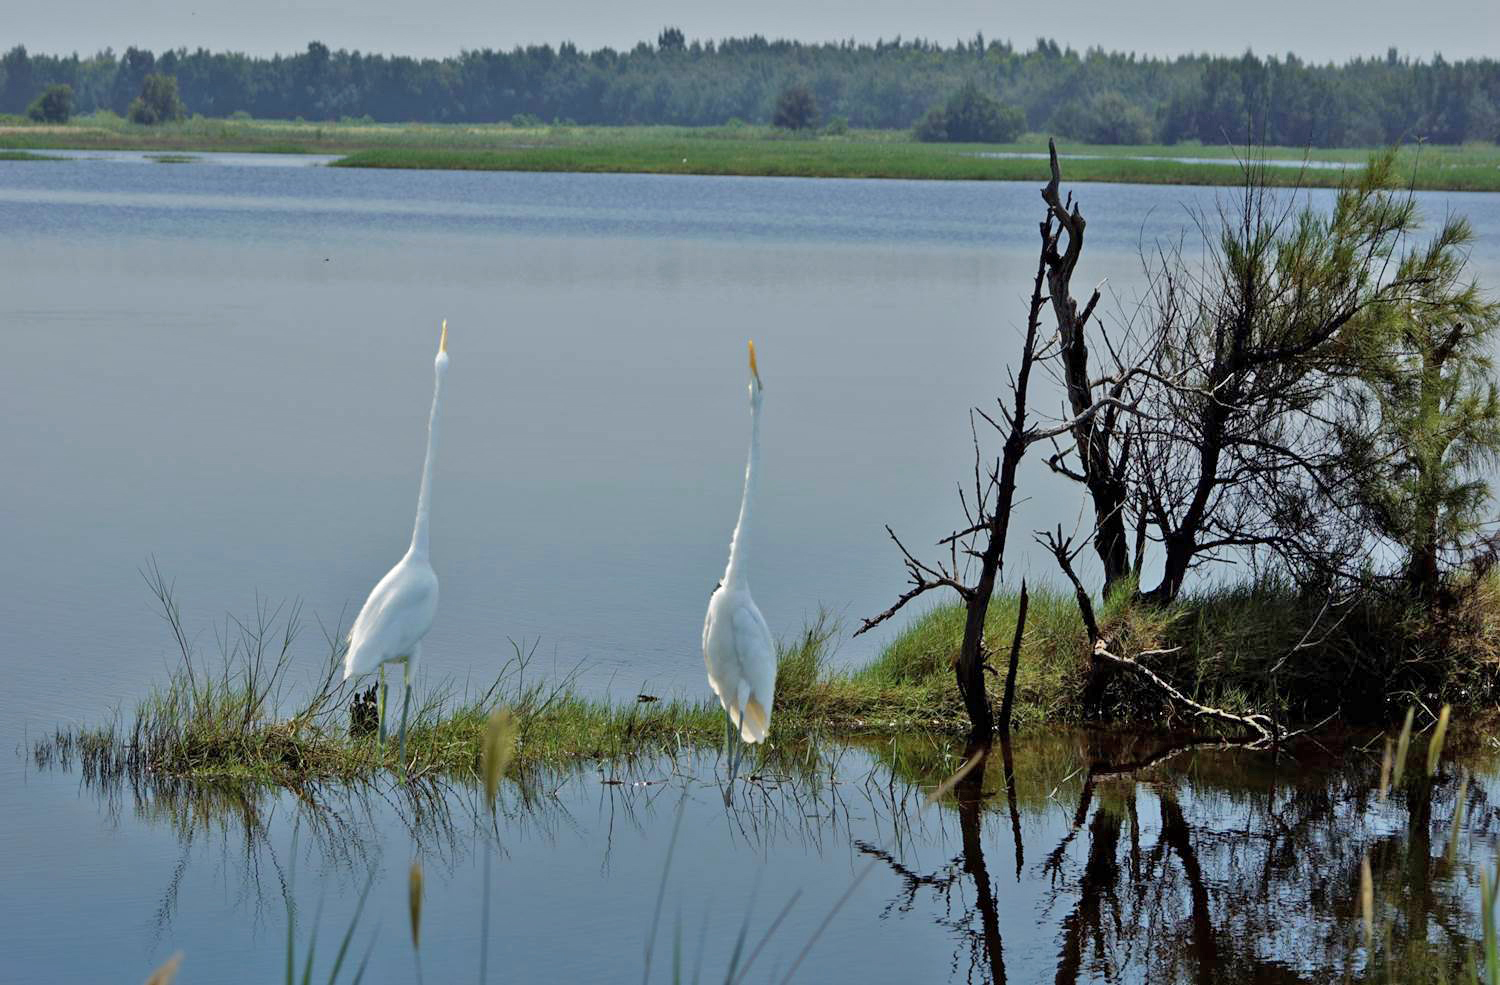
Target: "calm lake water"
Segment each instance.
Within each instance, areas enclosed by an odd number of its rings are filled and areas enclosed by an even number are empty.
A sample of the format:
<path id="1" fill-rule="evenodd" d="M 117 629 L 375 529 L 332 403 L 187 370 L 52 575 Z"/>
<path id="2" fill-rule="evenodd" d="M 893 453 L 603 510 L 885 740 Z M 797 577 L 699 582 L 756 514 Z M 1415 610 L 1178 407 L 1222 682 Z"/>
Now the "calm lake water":
<path id="1" fill-rule="evenodd" d="M 706 694 L 699 644 L 704 604 L 725 561 L 748 437 L 743 340 L 755 338 L 766 385 L 764 475 L 751 583 L 774 631 L 789 634 L 822 605 L 853 620 L 885 608 L 904 580 L 883 523 L 923 544 L 950 530 L 970 453 L 965 410 L 1000 391 L 1034 267 L 1039 198 L 1033 184 L 351 171 L 204 158 L 190 165 L 92 159 L 0 163 L 0 525 L 8 562 L 0 571 L 0 642 L 8 675 L 0 718 L 17 755 L 0 757 L 0 857 L 10 861 L 0 905 L 0 951 L 31 980 L 133 980 L 177 947 L 189 952 L 181 982 L 270 980 L 282 958 L 295 796 L 92 785 L 57 762 L 39 770 L 24 749 L 55 726 L 123 712 L 173 665 L 170 643 L 137 571 L 154 555 L 205 648 L 226 614 L 296 598 L 333 629 L 405 548 L 414 507 L 439 319 L 449 319 L 452 356 L 431 534 L 443 605 L 424 649 L 426 680 L 489 680 L 516 640 L 537 641 L 543 671 L 573 671 L 589 694 Z M 878 860 L 799 970 L 800 980 L 969 980 L 990 976 L 995 925 L 1012 981 L 1194 978 L 1202 968 L 1275 966 L 1317 981 L 1353 944 L 1348 892 L 1362 846 L 1413 844 L 1407 808 L 1370 803 L 1370 754 L 1308 752 L 1274 769 L 1257 754 L 1187 753 L 1143 775 L 1099 785 L 1070 840 L 1095 737 L 1054 735 L 1016 747 L 1017 814 L 1010 815 L 997 762 L 971 812 L 952 800 L 920 814 L 918 789 L 956 763 L 951 750 L 829 749 L 805 752 L 804 772 L 726 813 L 706 762 L 645 763 L 619 787 L 592 769 L 516 791 L 498 831 L 493 967 L 510 979 L 637 977 L 677 804 L 686 804 L 652 975 L 667 975 L 678 911 L 688 958 L 703 934 L 707 975 L 720 977 L 747 911 L 754 941 L 794 891 L 803 896 L 751 973 L 758 981 L 782 971 L 870 857 Z M 370 865 L 378 872 L 360 942 L 380 924 L 377 981 L 410 980 L 402 883 L 415 844 L 429 868 L 428 980 L 473 970 L 478 919 L 477 827 L 459 790 L 416 806 L 386 791 L 310 793 L 339 805 L 335 830 L 304 821 L 296 893 L 307 918 L 327 891 L 321 951 L 333 951 Z M 1213 189 L 1076 185 L 1090 225 L 1079 289 L 1105 279 L 1125 309 L 1140 286 L 1138 245 L 1187 234 L 1190 207 L 1213 207 Z M 1423 873 L 1421 918 L 1461 936 L 1472 866 L 1492 857 L 1489 807 L 1475 803 L 1465 858 L 1451 870 L 1411 849 L 1407 882 Z M 1429 215 L 1458 209 L 1476 223 L 1475 273 L 1500 285 L 1500 195 L 1423 194 Z M 1015 530 L 1076 522 L 1081 499 L 1033 465 Z M 1020 540 L 1007 576 L 1051 574 Z M 840 660 L 868 658 L 881 638 L 844 643 Z M 973 858 L 983 852 L 995 906 L 984 903 Z M 1290 900 L 1298 921 L 1286 925 L 1263 898 Z M 319 650 L 315 623 L 300 657 L 310 670 Z"/>

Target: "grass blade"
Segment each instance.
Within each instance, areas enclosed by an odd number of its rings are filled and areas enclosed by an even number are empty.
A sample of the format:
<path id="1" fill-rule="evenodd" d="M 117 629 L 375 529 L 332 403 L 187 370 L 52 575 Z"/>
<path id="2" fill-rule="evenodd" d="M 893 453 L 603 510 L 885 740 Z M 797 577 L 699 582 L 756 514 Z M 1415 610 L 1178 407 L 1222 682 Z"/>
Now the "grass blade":
<path id="1" fill-rule="evenodd" d="M 1457 849 L 1461 834 L 1465 826 L 1467 802 L 1467 792 L 1470 776 L 1463 772 L 1457 792 L 1453 821 L 1446 853 L 1447 859 L 1450 864 L 1456 860 Z"/>
<path id="2" fill-rule="evenodd" d="M 480 941 L 481 945 L 480 956 L 479 975 L 480 985 L 485 985 L 487 978 L 487 958 L 490 923 L 491 881 L 491 853 L 490 846 L 486 843 L 484 861 L 484 881 L 481 917 L 482 924 Z"/>
<path id="3" fill-rule="evenodd" d="M 784 919 L 801 896 L 800 888 L 792 895 L 772 922 L 763 936 L 747 959 L 735 983 L 743 982 L 757 958 Z"/>
<path id="4" fill-rule="evenodd" d="M 376 928 L 357 968 L 353 979 L 351 985 L 360 985 L 367 968 L 375 944 L 379 937 L 379 932 L 380 928 L 378 924 Z"/>
<path id="5" fill-rule="evenodd" d="M 1488 871 L 1482 869 L 1480 874 L 1481 882 L 1481 903 L 1483 943 L 1486 975 L 1483 980 L 1487 985 L 1500 985 L 1500 943 L 1497 939 L 1494 917 L 1495 890 L 1497 883 Z M 1496 876 L 1500 878 L 1500 867 L 1496 868 Z"/>
<path id="6" fill-rule="evenodd" d="M 1437 724 L 1429 744 L 1427 759 L 1427 774 L 1429 778 L 1435 775 L 1442 751 L 1450 718 L 1451 706 L 1446 704 L 1441 708 L 1438 718 Z"/>
<path id="7" fill-rule="evenodd" d="M 325 897 L 320 896 L 319 904 L 315 912 L 314 924 L 310 934 L 309 947 L 304 965 L 303 975 L 301 981 L 303 985 L 311 985 L 311 977 L 321 916 Z"/>
<path id="8" fill-rule="evenodd" d="M 356 909 L 341 941 L 329 978 L 330 985 L 336 981 L 364 908 L 375 878 L 375 869 L 372 868 L 357 903 Z"/>
<path id="9" fill-rule="evenodd" d="M 293 830 L 286 894 L 287 920 L 288 918 L 285 976 L 286 985 L 295 985 L 294 969 L 295 906 L 294 901 L 295 876 L 297 857 L 297 850 L 300 822 L 300 815 Z"/>
<path id="10" fill-rule="evenodd" d="M 686 794 L 679 800 L 677 812 L 659 887 L 645 953 L 642 983 L 644 985 L 648 982 L 655 941 L 670 869 L 675 850 L 676 843 L 685 811 Z"/>
<path id="11" fill-rule="evenodd" d="M 797 969 L 835 916 L 851 897 L 856 889 L 873 868 L 877 860 L 872 857 L 852 881 L 850 885 L 824 918 L 797 957 L 782 980 L 782 985 L 790 983 Z"/>
<path id="12" fill-rule="evenodd" d="M 1401 732 L 1398 738 L 1396 756 L 1394 767 L 1393 786 L 1400 787 L 1403 778 L 1414 720 L 1415 708 L 1411 706 L 1407 712 Z"/>
<path id="13" fill-rule="evenodd" d="M 740 957 L 743 952 L 746 939 L 748 935 L 748 927 L 760 887 L 761 872 L 758 870 L 749 903 L 744 914 L 725 976 L 725 985 L 731 985 L 735 981 Z"/>

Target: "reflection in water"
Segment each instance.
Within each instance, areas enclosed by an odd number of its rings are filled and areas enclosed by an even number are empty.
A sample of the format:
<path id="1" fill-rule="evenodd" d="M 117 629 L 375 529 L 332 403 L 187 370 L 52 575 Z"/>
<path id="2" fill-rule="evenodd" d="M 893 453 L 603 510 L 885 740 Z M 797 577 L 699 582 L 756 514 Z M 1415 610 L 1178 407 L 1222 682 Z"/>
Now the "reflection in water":
<path id="1" fill-rule="evenodd" d="M 1375 791 L 1379 760 L 1354 741 L 1303 742 L 1275 756 L 1210 742 L 1098 732 L 1049 732 L 963 752 L 929 738 L 861 745 L 783 746 L 726 806 L 709 754 L 517 775 L 506 782 L 493 820 L 476 788 L 458 779 L 277 790 L 224 783 L 188 783 L 150 775 L 83 776 L 83 785 L 119 828 L 135 824 L 169 832 L 180 847 L 176 863 L 163 877 L 151 926 L 155 939 L 171 943 L 189 863 L 207 848 L 238 908 L 272 937 L 287 906 L 289 860 L 277 854 L 274 833 L 301 830 L 301 852 L 339 893 L 353 892 L 390 857 L 404 865 L 409 850 L 433 876 L 460 882 L 487 850 L 515 864 L 534 857 L 563 873 L 581 843 L 599 856 L 594 872 L 528 888 L 537 903 L 556 893 L 584 922 L 603 919 L 620 897 L 650 898 L 662 876 L 641 858 L 663 858 L 676 811 L 686 812 L 683 881 L 668 898 L 699 904 L 692 887 L 725 883 L 717 857 L 796 887 L 780 897 L 769 950 L 795 950 L 827 914 L 797 897 L 823 871 L 831 895 L 873 864 L 878 875 L 836 915 L 847 937 L 817 941 L 829 953 L 820 973 L 804 965 L 801 977 L 817 981 L 831 967 L 863 972 L 880 949 L 868 945 L 899 932 L 926 969 L 946 964 L 950 981 L 1311 982 L 1386 979 L 1389 962 L 1405 970 L 1396 979 L 1460 971 L 1473 940 L 1477 865 L 1491 856 L 1497 815 L 1488 802 L 1494 752 L 1468 747 L 1467 829 L 1454 860 L 1444 858 L 1459 783 L 1447 766 L 1433 782 L 1410 782 L 1382 805 Z M 698 925 L 678 914 L 678 935 L 703 936 L 710 966 L 751 919 L 740 896 L 727 903 L 708 896 Z M 1357 935 L 1358 863 L 1367 852 L 1376 873 L 1381 925 L 1390 929 L 1376 975 Z M 978 754 L 980 762 L 925 814 L 922 802 L 961 762 Z M 595 900 L 587 879 L 629 882 L 611 897 Z M 510 939 L 532 933 L 523 904 Z M 37 769 L 74 769 L 66 751 Z M 720 926 L 714 906 L 736 925 Z M 927 944 L 923 926 L 942 935 Z"/>
<path id="2" fill-rule="evenodd" d="M 1451 775 L 1409 785 L 1404 804 L 1377 804 L 1371 761 L 1350 747 L 1336 754 L 1316 743 L 1303 743 L 1282 760 L 1224 744 L 1080 733 L 1069 736 L 1073 757 L 1055 742 L 1028 740 L 1029 757 L 1082 763 L 1046 795 L 1067 819 L 1064 831 L 1031 877 L 1044 886 L 1036 907 L 1044 926 L 1056 927 L 1054 981 L 1321 982 L 1333 977 L 1386 980 L 1390 965 L 1412 975 L 1458 975 L 1473 945 L 1476 868 L 1449 863 L 1443 853 L 1457 785 Z M 1021 907 L 999 906 L 985 857 L 983 818 L 1000 791 L 986 789 L 983 769 L 956 786 L 951 805 L 958 818 L 962 852 L 932 874 L 913 870 L 872 844 L 860 849 L 882 860 L 899 881 L 900 892 L 881 915 L 928 913 L 958 941 L 952 967 L 965 981 L 1006 981 L 1001 913 L 1027 920 Z M 1366 850 L 1384 876 L 1376 895 L 1390 904 L 1391 935 L 1405 950 L 1381 955 L 1378 971 L 1355 941 L 1357 862 Z M 1006 810 L 1021 884 L 1026 871 L 1012 748 L 1001 746 Z M 1489 835 L 1493 816 L 1486 793 L 1467 792 L 1470 840 Z M 1049 812 L 1036 804 L 1034 784 L 1031 816 Z"/>

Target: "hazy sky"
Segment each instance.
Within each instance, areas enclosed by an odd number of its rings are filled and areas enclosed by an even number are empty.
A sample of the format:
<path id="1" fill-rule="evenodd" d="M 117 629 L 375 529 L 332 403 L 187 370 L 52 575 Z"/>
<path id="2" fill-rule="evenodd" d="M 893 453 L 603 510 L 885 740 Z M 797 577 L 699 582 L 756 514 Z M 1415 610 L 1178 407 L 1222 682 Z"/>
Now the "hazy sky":
<path id="1" fill-rule="evenodd" d="M 437 57 L 468 48 L 509 48 L 517 44 L 570 40 L 587 49 L 606 45 L 623 48 L 654 37 L 663 25 L 679 25 L 690 39 L 758 34 L 807 40 L 925 37 L 947 43 L 982 30 L 987 38 L 1006 38 L 1026 49 L 1042 34 L 1068 45 L 1167 55 L 1196 51 L 1236 54 L 1249 47 L 1262 54 L 1292 51 L 1312 61 L 1339 60 L 1358 54 L 1383 54 L 1389 45 L 1426 59 L 1438 51 L 1450 59 L 1500 55 L 1500 0 L 1167 0 L 1150 3 L 1121 0 L 1029 0 L 1025 3 L 971 0 L 571 0 L 519 3 L 509 0 L 0 0 L 0 48 L 22 43 L 35 52 L 91 52 L 101 48 L 201 46 L 260 54 L 299 51 L 313 38 L 332 46 Z"/>

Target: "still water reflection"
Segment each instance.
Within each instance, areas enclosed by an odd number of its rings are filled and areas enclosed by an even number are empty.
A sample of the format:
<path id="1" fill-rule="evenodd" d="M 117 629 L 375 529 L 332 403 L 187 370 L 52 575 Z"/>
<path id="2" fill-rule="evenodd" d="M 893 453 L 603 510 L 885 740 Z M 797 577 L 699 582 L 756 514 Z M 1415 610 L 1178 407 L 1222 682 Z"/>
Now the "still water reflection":
<path id="1" fill-rule="evenodd" d="M 1373 974 L 1359 934 L 1359 858 L 1368 853 L 1375 876 L 1377 927 L 1392 940 L 1401 980 L 1460 969 L 1476 932 L 1478 869 L 1495 855 L 1495 748 L 1486 738 L 1464 734 L 1432 783 L 1417 775 L 1379 801 L 1379 737 L 1348 735 L 1301 742 L 1276 756 L 1178 737 L 1081 731 L 1026 735 L 998 748 L 927 808 L 926 798 L 963 760 L 966 750 L 930 740 L 780 748 L 726 807 L 712 756 L 690 751 L 625 767 L 531 772 L 506 783 L 493 824 L 476 789 L 459 778 L 282 792 L 143 777 L 91 775 L 69 755 L 35 761 L 35 797 L 80 796 L 100 828 L 171 852 L 127 878 L 105 882 L 54 865 L 68 851 L 57 837 L 21 863 L 3 914 L 11 965 L 32 980 L 130 979 L 178 948 L 185 952 L 184 981 L 272 980 L 284 960 L 288 905 L 295 907 L 298 954 L 312 943 L 315 918 L 328 962 L 367 880 L 374 880 L 354 941 L 371 948 L 378 981 L 408 981 L 415 973 L 406 925 L 405 875 L 410 858 L 421 859 L 428 879 L 421 956 L 430 981 L 472 976 L 477 965 L 483 854 L 494 854 L 491 966 L 499 980 L 617 980 L 641 976 L 658 892 L 665 893 L 650 977 L 670 981 L 676 960 L 716 981 L 763 940 L 746 981 L 777 981 L 794 968 L 800 981 L 1311 982 L 1387 979 L 1386 955 Z M 1456 853 L 1447 854 L 1460 772 L 1472 773 Z M 82 921 L 99 947 L 68 947 Z"/>

